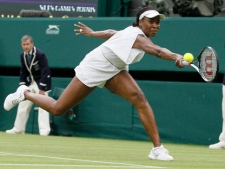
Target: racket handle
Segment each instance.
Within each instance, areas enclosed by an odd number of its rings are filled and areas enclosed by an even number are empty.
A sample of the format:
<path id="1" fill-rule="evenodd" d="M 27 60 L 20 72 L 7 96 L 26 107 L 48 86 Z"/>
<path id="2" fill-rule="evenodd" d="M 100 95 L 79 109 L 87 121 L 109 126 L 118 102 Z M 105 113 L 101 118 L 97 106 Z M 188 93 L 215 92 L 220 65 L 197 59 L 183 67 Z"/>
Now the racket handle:
<path id="1" fill-rule="evenodd" d="M 182 65 L 185 66 L 190 66 L 192 64 L 190 62 L 182 61 Z"/>

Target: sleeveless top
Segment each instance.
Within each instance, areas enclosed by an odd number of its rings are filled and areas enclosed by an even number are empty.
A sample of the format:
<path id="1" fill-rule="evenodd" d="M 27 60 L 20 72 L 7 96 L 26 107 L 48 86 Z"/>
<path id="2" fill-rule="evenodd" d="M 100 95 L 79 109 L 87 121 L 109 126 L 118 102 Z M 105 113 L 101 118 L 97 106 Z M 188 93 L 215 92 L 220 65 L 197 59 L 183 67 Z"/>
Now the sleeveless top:
<path id="1" fill-rule="evenodd" d="M 119 31 L 109 39 L 101 45 L 99 47 L 101 50 L 103 55 L 110 63 L 119 68 L 125 67 L 127 65 L 140 61 L 144 55 L 144 51 L 139 49 L 133 48 L 132 47 L 138 35 L 141 34 L 145 36 L 144 32 L 138 27 L 129 26 L 123 30 Z"/>

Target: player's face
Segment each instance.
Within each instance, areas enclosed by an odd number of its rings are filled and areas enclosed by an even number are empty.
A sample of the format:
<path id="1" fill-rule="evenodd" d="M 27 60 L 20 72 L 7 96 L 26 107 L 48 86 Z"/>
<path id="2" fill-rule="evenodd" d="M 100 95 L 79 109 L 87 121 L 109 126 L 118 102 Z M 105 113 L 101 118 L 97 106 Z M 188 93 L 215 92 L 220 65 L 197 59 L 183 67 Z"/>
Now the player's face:
<path id="1" fill-rule="evenodd" d="M 25 52 L 30 52 L 32 50 L 33 46 L 33 42 L 29 41 L 31 40 L 30 39 L 23 41 L 22 42 L 21 44 L 23 49 Z"/>
<path id="2" fill-rule="evenodd" d="M 149 18 L 145 17 L 141 20 L 139 22 L 140 27 L 145 34 L 145 35 L 149 37 L 149 36 L 154 37 L 157 33 L 160 27 L 160 21 L 159 16 L 157 16 L 153 18 Z"/>

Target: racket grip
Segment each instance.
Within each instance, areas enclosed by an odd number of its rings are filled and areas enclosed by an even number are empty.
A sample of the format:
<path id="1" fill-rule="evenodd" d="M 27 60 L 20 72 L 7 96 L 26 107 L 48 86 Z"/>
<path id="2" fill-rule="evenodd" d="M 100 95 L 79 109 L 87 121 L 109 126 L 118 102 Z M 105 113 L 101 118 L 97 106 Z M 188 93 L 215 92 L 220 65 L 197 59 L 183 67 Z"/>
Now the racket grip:
<path id="1" fill-rule="evenodd" d="M 182 61 L 182 65 L 185 66 L 190 66 L 192 64 L 190 62 Z"/>

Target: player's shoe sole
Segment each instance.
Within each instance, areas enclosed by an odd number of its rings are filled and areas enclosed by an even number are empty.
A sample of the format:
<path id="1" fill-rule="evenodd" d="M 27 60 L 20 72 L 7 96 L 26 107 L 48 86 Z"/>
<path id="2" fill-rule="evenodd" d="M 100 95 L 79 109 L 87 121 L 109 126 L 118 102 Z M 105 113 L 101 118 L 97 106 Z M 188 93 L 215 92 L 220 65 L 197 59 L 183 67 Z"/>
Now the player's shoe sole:
<path id="1" fill-rule="evenodd" d="M 29 87 L 25 86 L 26 85 L 23 85 L 19 86 L 16 92 L 8 95 L 6 98 L 4 102 L 4 109 L 7 111 L 11 110 L 12 108 L 21 102 L 25 100 L 24 92 L 26 91 L 30 91 Z"/>

